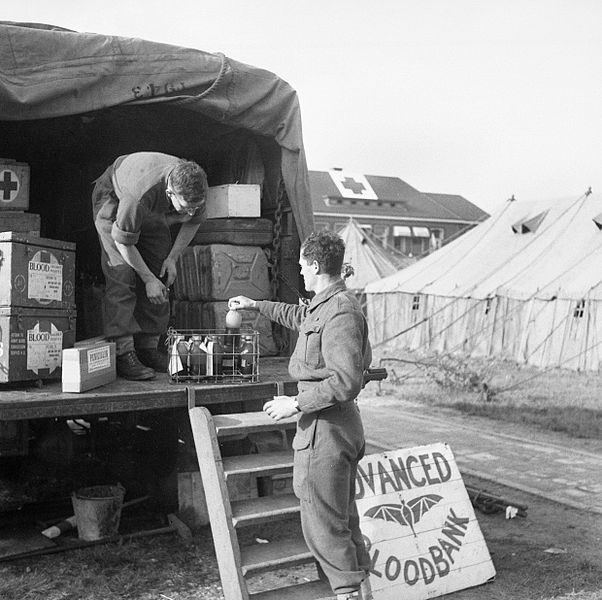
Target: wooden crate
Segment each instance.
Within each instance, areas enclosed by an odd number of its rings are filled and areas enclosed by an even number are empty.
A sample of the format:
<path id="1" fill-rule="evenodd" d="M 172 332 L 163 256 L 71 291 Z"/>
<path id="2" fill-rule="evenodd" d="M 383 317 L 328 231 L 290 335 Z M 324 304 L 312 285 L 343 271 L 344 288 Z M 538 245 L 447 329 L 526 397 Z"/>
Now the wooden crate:
<path id="1" fill-rule="evenodd" d="M 0 158 L 0 210 L 8 210 L 12 211 L 25 210 L 29 209 L 30 172 L 30 168 L 27 163 L 23 163 L 10 159 Z"/>
<path id="2" fill-rule="evenodd" d="M 75 311 L 62 311 L 47 309 L 34 309 L 7 307 L 0 307 L 0 383 L 45 379 L 61 379 L 62 350 L 71 347 L 75 342 L 75 328 L 76 318 Z"/>
<path id="3" fill-rule="evenodd" d="M 6 211 L 0 211 L 0 232 L 5 232 L 9 231 L 22 233 L 30 237 L 40 237 L 40 215 L 32 213 L 28 213 L 21 211 Z"/>
<path id="4" fill-rule="evenodd" d="M 221 218 L 206 221 L 201 224 L 193 240 L 191 245 L 228 244 L 242 246 L 259 246 L 263 247 L 270 246 L 273 240 L 273 224 L 269 219 L 253 218 Z"/>
<path id="5" fill-rule="evenodd" d="M 30 237 L 22 233 L 12 232 L 2 232 L 0 236 L 0 251 L 3 263 L 0 272 L 0 306 L 6 306 L 68 310 L 75 307 L 75 244 L 51 239 Z"/>
<path id="6" fill-rule="evenodd" d="M 206 202 L 206 219 L 241 217 L 251 218 L 260 217 L 261 213 L 260 188 L 259 184 L 229 184 L 209 187 Z"/>
<path id="7" fill-rule="evenodd" d="M 116 368 L 115 343 L 101 338 L 95 338 L 77 342 L 73 348 L 62 350 L 62 391 L 79 393 L 110 383 L 116 379 Z"/>

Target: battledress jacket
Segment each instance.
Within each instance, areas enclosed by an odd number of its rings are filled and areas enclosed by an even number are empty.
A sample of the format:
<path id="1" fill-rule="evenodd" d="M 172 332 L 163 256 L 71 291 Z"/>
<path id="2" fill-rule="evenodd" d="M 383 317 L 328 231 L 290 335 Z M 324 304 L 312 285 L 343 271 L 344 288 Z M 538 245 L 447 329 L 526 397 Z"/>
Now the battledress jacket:
<path id="1" fill-rule="evenodd" d="M 262 314 L 286 327 L 300 331 L 298 341 L 289 363 L 289 374 L 299 383 L 297 399 L 300 410 L 304 413 L 315 413 L 340 404 L 354 401 L 363 386 L 363 371 L 369 367 L 372 358 L 368 335 L 367 322 L 353 293 L 349 291 L 341 280 L 315 296 L 308 306 L 266 301 L 257 301 L 256 306 Z"/>

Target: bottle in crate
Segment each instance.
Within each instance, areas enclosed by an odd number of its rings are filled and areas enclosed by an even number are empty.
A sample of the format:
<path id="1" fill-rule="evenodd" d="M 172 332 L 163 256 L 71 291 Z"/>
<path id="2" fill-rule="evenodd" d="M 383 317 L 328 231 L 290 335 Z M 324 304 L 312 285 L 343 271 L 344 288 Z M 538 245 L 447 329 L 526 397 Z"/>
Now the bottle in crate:
<path id="1" fill-rule="evenodd" d="M 172 373 L 182 376 L 187 376 L 189 373 L 189 344 L 182 335 L 173 340 L 173 344 L 175 345 L 175 349 L 170 349 L 170 370 L 173 364 L 173 369 Z M 171 361 L 173 357 L 179 358 L 180 365 Z M 177 367 L 181 365 L 181 369 Z"/>
<path id="2" fill-rule="evenodd" d="M 239 353 L 239 370 L 242 376 L 252 376 L 254 373 L 256 355 L 253 335 L 242 335 Z"/>
<path id="3" fill-rule="evenodd" d="M 221 376 L 223 372 L 223 362 L 224 348 L 221 340 L 221 336 L 216 334 L 208 334 L 206 343 L 207 349 L 207 359 L 206 372 L 207 376 Z"/>
<path id="4" fill-rule="evenodd" d="M 206 375 L 207 357 L 206 347 L 203 341 L 202 335 L 193 335 L 191 338 L 188 355 L 189 357 L 189 369 L 190 375 L 194 376 L 201 377 Z"/>
<path id="5" fill-rule="evenodd" d="M 238 374 L 238 355 L 240 334 L 238 329 L 227 329 L 224 338 L 223 348 L 222 371 L 224 376 L 232 376 Z"/>

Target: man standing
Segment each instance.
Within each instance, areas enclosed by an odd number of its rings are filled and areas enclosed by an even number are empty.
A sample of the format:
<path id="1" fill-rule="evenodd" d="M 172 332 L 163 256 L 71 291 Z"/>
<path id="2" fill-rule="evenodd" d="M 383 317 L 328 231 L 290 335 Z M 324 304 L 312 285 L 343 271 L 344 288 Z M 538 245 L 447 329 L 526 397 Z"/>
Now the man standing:
<path id="1" fill-rule="evenodd" d="M 289 374 L 299 382 L 297 397 L 276 396 L 264 405 L 264 411 L 276 421 L 300 412 L 293 444 L 294 453 L 293 484 L 295 493 L 300 500 L 301 522 L 305 541 L 327 577 L 338 600 L 372 598 L 367 577 L 370 562 L 359 527 L 359 519 L 355 502 L 355 482 L 357 466 L 364 454 L 365 444 L 362 422 L 355 400 L 363 385 L 363 372 L 370 366 L 371 354 L 366 321 L 355 297 L 347 290 L 341 275 L 345 248 L 343 240 L 333 232 L 325 231 L 310 235 L 303 243 L 299 262 L 306 290 L 316 292 L 308 307 L 268 301 L 257 301 L 241 296 L 229 299 L 229 307 L 233 309 L 254 308 L 267 317 L 285 326 L 299 331 L 298 341 L 289 363 Z"/>
<path id="2" fill-rule="evenodd" d="M 207 181 L 205 172 L 198 164 L 165 154 L 154 152 L 139 152 L 119 157 L 96 181 L 92 196 L 94 220 L 101 246 L 101 261 L 106 283 L 104 302 L 105 336 L 116 343 L 117 373 L 126 379 L 135 380 L 153 379 L 156 370 L 167 370 L 167 356 L 158 351 L 159 336 L 167 330 L 169 315 L 168 289 L 176 278 L 176 263 L 179 256 L 191 241 L 204 218 Z M 179 232 L 172 246 L 169 225 L 181 223 Z"/>

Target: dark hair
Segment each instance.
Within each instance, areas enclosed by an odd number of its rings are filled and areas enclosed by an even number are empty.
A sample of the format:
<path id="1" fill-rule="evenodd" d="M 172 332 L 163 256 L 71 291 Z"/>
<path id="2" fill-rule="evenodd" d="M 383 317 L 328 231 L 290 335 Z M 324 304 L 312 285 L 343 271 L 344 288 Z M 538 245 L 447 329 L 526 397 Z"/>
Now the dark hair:
<path id="1" fill-rule="evenodd" d="M 310 263 L 317 262 L 322 272 L 331 275 L 340 275 L 344 258 L 345 248 L 344 242 L 340 236 L 332 231 L 325 230 L 317 233 L 310 234 L 303 243 L 301 249 L 301 256 Z"/>
<path id="2" fill-rule="evenodd" d="M 204 170 L 196 163 L 192 161 L 181 160 L 170 173 L 169 180 L 174 192 L 182 196 L 187 203 L 194 204 L 200 204 L 205 202 L 208 187 L 207 178 Z"/>

